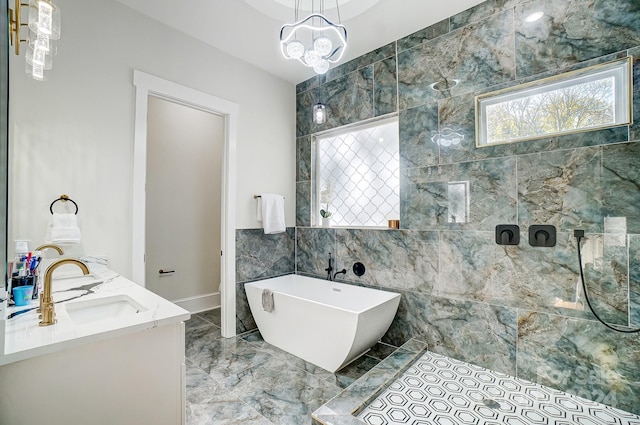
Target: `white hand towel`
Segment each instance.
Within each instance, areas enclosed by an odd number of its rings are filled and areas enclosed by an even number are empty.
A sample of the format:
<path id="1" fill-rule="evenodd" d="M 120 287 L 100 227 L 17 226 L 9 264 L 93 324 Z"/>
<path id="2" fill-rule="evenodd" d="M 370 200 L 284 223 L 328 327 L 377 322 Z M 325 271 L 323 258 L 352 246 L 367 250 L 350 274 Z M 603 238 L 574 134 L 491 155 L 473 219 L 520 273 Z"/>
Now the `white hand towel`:
<path id="1" fill-rule="evenodd" d="M 264 311 L 268 312 L 272 312 L 274 308 L 274 306 L 273 291 L 265 288 L 262 293 L 262 306 Z"/>
<path id="2" fill-rule="evenodd" d="M 282 195 L 272 194 L 261 194 L 261 209 L 262 221 L 265 234 L 274 234 L 286 232 L 284 209 L 284 198 Z"/>
<path id="3" fill-rule="evenodd" d="M 53 243 L 64 244 L 75 244 L 80 243 L 81 237 L 81 233 L 77 223 L 77 218 L 75 214 L 71 213 L 54 213 L 49 228 L 49 241 Z"/>

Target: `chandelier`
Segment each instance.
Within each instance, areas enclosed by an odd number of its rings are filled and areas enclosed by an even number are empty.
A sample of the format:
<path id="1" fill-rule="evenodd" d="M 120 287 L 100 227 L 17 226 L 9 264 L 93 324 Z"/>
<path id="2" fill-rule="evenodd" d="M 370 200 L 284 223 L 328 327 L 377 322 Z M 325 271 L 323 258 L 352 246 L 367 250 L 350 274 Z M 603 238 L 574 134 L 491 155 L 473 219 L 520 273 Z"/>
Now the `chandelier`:
<path id="1" fill-rule="evenodd" d="M 15 54 L 20 55 L 20 43 L 28 43 L 26 54 L 27 71 L 34 79 L 42 81 L 46 79 L 45 71 L 52 69 L 52 55 L 56 55 L 56 48 L 53 41 L 60 39 L 60 9 L 50 0 L 29 0 L 28 3 L 23 3 L 19 0 L 15 0 L 15 6 L 13 10 L 9 9 L 9 26 L 10 40 L 15 49 Z M 28 23 L 23 22 L 22 17 L 23 7 L 28 10 Z M 27 38 L 21 38 L 22 28 L 28 26 L 28 34 Z"/>
<path id="2" fill-rule="evenodd" d="M 280 31 L 280 46 L 283 56 L 287 59 L 296 59 L 304 65 L 313 68 L 317 74 L 325 74 L 333 63 L 338 62 L 343 56 L 347 43 L 347 30 L 341 23 L 335 24 L 325 16 L 324 0 L 319 0 L 319 9 L 315 7 L 315 0 L 311 0 L 311 14 L 299 21 L 299 12 L 301 0 L 295 0 L 295 23 L 283 25 Z M 336 8 L 339 22 L 341 22 L 338 1 L 336 0 Z"/>

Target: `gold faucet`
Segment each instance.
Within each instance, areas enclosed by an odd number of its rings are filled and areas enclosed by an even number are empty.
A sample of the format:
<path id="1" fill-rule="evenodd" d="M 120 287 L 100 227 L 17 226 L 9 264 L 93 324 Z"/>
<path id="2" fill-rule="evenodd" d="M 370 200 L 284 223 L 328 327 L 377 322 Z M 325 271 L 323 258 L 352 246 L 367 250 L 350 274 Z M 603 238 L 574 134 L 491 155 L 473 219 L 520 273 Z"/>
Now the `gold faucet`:
<path id="1" fill-rule="evenodd" d="M 59 255 L 63 255 L 65 253 L 64 252 L 63 248 L 58 245 L 54 244 L 43 244 L 36 248 L 35 251 L 42 251 L 49 248 L 53 249 L 57 251 Z"/>
<path id="2" fill-rule="evenodd" d="M 86 275 L 90 273 L 86 264 L 79 260 L 70 258 L 57 259 L 45 270 L 43 294 L 41 294 L 42 305 L 41 310 L 41 320 L 39 323 L 40 326 L 49 326 L 54 324 L 58 321 L 55 318 L 55 305 L 53 301 L 51 293 L 52 277 L 53 272 L 59 267 L 65 264 L 75 264 L 81 269 L 84 275 Z"/>
<path id="3" fill-rule="evenodd" d="M 59 255 L 63 255 L 65 253 L 64 252 L 63 248 L 58 245 L 50 243 L 51 244 L 44 244 L 39 246 L 34 250 L 37 251 L 42 251 L 46 249 L 53 249 L 57 251 Z M 42 312 L 43 298 L 41 294 L 39 297 L 39 306 L 37 310 L 38 313 Z"/>

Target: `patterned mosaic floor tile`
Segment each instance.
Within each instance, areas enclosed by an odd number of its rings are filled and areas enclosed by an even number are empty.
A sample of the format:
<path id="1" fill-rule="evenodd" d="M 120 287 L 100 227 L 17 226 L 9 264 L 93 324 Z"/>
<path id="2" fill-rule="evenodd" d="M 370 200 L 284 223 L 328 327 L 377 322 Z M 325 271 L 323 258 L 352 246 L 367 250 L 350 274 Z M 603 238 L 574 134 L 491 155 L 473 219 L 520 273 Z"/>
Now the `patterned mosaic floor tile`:
<path id="1" fill-rule="evenodd" d="M 640 416 L 527 381 L 430 352 L 426 353 L 363 410 L 358 417 L 368 425 L 395 425 L 399 424 L 426 425 L 459 425 L 463 424 L 486 425 L 502 424 L 517 425 L 543 424 L 552 425 L 568 425 L 572 424 L 589 425 L 640 425 Z"/>

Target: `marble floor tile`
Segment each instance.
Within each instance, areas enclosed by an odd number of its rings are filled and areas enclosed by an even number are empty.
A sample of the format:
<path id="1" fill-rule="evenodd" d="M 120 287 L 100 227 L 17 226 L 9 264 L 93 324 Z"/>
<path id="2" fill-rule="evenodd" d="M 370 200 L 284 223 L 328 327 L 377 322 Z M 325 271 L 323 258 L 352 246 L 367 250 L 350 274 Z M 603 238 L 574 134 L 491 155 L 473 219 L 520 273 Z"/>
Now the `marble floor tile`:
<path id="1" fill-rule="evenodd" d="M 383 360 L 393 353 L 398 347 L 387 344 L 379 342 L 373 346 L 369 352 L 367 352 L 367 355 L 381 361 Z"/>
<path id="2" fill-rule="evenodd" d="M 198 313 L 194 316 L 196 316 L 205 320 L 219 327 L 221 327 L 221 309 L 219 308 L 215 308 L 217 309 L 213 309 Z"/>
<path id="3" fill-rule="evenodd" d="M 185 354 L 187 358 L 187 425 L 224 424 L 239 424 L 260 425 L 279 424 L 292 425 L 311 424 L 311 413 L 339 393 L 373 368 L 395 348 L 386 344 L 378 344 L 368 353 L 334 374 L 305 361 L 265 342 L 258 331 L 250 332 L 230 339 L 222 338 L 220 330 L 213 322 L 215 311 L 193 314 L 191 321 L 187 322 Z"/>
<path id="4" fill-rule="evenodd" d="M 292 366 L 283 359 L 268 355 L 269 359 L 263 363 L 231 375 L 220 382 L 232 393 L 275 424 L 292 425 L 311 424 L 311 413 L 337 394 L 342 390 L 339 386 L 323 380 L 311 374 Z"/>
<path id="5" fill-rule="evenodd" d="M 190 319 L 185 322 L 185 330 L 187 331 L 192 330 L 210 325 L 211 323 L 206 320 L 198 314 L 192 314 Z"/>
<path id="6" fill-rule="evenodd" d="M 187 343 L 186 352 L 186 357 L 192 361 L 201 369 L 207 373 L 213 378 L 220 381 L 228 377 L 243 373 L 245 370 L 254 368 L 261 367 L 273 357 L 269 354 L 257 349 L 248 343 L 239 338 L 214 338 L 210 335 L 205 335 L 198 341 L 191 344 Z"/>
<path id="7" fill-rule="evenodd" d="M 225 388 L 214 380 L 203 371 L 198 368 L 191 362 L 187 362 L 187 369 L 186 386 L 187 390 L 186 411 L 187 425 L 207 425 L 211 424 L 226 425 L 240 424 L 247 425 L 271 425 L 270 421 L 236 397 L 228 393 Z"/>
<path id="8" fill-rule="evenodd" d="M 259 331 L 257 329 L 256 331 L 243 335 L 242 338 L 257 348 L 274 356 L 282 359 L 286 361 L 291 365 L 307 372 L 329 382 L 338 383 L 335 375 L 330 372 L 276 347 L 264 341 Z"/>
<path id="9" fill-rule="evenodd" d="M 368 355 L 364 355 L 355 360 L 340 370 L 335 373 L 337 383 L 342 389 L 346 388 L 365 374 L 379 363 L 379 360 Z"/>
<path id="10" fill-rule="evenodd" d="M 386 344 L 379 343 L 375 346 L 365 355 L 355 360 L 335 373 L 330 372 L 278 348 L 264 341 L 259 331 L 255 331 L 242 336 L 243 339 L 261 350 L 286 361 L 291 365 L 303 370 L 319 378 L 343 388 L 345 388 L 358 379 L 394 351 L 397 348 Z"/>
<path id="11" fill-rule="evenodd" d="M 192 325 L 188 324 L 191 320 L 186 323 L 185 336 L 185 354 L 188 359 L 190 359 L 207 348 L 207 346 L 213 342 L 221 338 L 221 329 L 213 325 L 200 318 L 195 318 L 200 320 L 201 323 L 196 322 Z"/>

